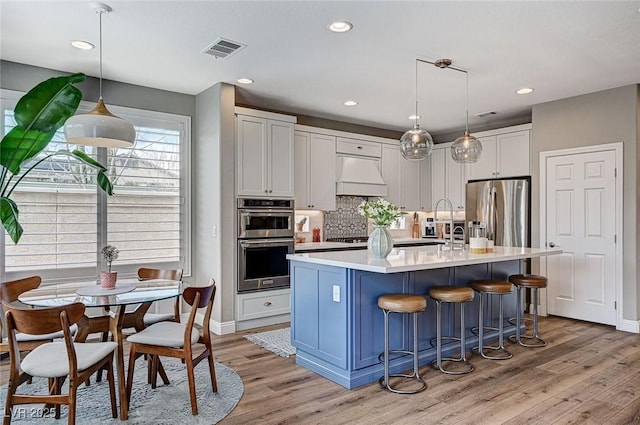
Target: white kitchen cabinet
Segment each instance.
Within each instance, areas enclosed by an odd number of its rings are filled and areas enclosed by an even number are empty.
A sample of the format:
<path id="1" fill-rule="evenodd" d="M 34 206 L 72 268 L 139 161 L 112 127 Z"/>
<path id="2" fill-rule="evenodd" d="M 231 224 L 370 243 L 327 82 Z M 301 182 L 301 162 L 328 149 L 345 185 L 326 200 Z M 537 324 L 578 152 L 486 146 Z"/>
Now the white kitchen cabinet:
<path id="1" fill-rule="evenodd" d="M 465 167 L 461 164 L 454 161 L 451 156 L 450 144 L 437 146 L 432 149 L 430 161 L 431 161 L 431 193 L 432 205 L 432 209 L 440 198 L 448 198 L 451 202 L 454 210 L 464 210 L 465 200 L 465 186 L 466 182 L 465 175 Z"/>
<path id="2" fill-rule="evenodd" d="M 236 142 L 237 154 L 237 195 L 242 196 L 268 197 L 281 198 L 294 198 L 294 129 L 293 122 L 284 121 L 249 115 L 237 114 L 237 138 Z"/>
<path id="3" fill-rule="evenodd" d="M 336 136 L 296 131 L 294 140 L 295 160 L 295 201 L 296 209 L 314 209 L 331 211 L 336 209 Z"/>
<path id="4" fill-rule="evenodd" d="M 286 314 L 290 313 L 290 289 L 275 290 L 254 292 L 243 294 L 238 294 L 236 298 L 237 304 L 237 320 L 239 321 L 256 319 L 278 315 Z"/>
<path id="5" fill-rule="evenodd" d="M 483 151 L 477 163 L 469 164 L 467 178 L 471 180 L 508 177 L 525 176 L 530 174 L 530 125 L 523 125 L 473 134 L 481 140 Z"/>
<path id="6" fill-rule="evenodd" d="M 382 177 L 387 186 L 387 200 L 399 206 L 404 210 L 411 211 L 415 211 L 423 209 L 423 202 L 421 196 L 423 192 L 421 178 L 423 161 L 410 161 L 403 158 L 398 145 L 382 144 L 382 162 L 381 166 Z"/>

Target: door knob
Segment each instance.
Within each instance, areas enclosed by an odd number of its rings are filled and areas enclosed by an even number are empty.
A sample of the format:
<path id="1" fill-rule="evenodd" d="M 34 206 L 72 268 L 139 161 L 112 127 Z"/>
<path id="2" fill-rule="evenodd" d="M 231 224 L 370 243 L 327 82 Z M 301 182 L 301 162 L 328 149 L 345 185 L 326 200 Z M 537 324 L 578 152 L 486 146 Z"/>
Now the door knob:
<path id="1" fill-rule="evenodd" d="M 550 242 L 549 241 L 548 246 L 552 248 L 555 247 L 556 247 L 556 244 L 554 242 Z"/>

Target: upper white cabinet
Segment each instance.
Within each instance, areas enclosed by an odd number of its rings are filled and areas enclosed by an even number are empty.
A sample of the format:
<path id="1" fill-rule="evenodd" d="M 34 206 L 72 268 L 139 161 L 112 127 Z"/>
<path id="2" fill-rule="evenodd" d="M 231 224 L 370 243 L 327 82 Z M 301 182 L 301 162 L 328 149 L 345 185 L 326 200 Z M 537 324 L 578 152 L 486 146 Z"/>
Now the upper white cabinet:
<path id="1" fill-rule="evenodd" d="M 240 108 L 236 108 L 237 138 L 236 142 L 237 156 L 237 195 L 244 196 L 286 198 L 294 198 L 294 127 L 295 117 Z"/>
<path id="2" fill-rule="evenodd" d="M 382 144 L 382 177 L 387 186 L 387 200 L 399 206 L 404 210 L 413 211 L 429 209 L 431 204 L 430 194 L 430 174 L 428 168 L 424 163 L 428 160 L 418 161 L 412 161 L 403 159 L 398 144 Z"/>
<path id="3" fill-rule="evenodd" d="M 465 175 L 465 167 L 461 164 L 454 161 L 451 156 L 451 143 L 447 144 L 437 145 L 432 149 L 430 156 L 431 182 L 431 195 L 432 203 L 431 208 L 435 207 L 436 202 L 441 198 L 448 198 L 451 202 L 454 210 L 464 210 L 465 200 L 465 186 L 466 182 Z"/>
<path id="4" fill-rule="evenodd" d="M 517 126 L 493 130 L 474 134 L 482 143 L 483 151 L 477 163 L 469 164 L 467 176 L 468 180 L 523 176 L 530 175 L 530 140 L 531 124 Z"/>
<path id="5" fill-rule="evenodd" d="M 336 210 L 336 136 L 299 131 L 295 131 L 295 203 L 296 209 Z"/>

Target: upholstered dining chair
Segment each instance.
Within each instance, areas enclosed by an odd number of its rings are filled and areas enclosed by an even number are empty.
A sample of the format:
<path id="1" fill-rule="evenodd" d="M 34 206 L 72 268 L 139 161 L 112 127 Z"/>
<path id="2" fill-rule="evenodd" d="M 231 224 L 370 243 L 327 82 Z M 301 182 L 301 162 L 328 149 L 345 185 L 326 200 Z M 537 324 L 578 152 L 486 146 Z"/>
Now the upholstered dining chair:
<path id="1" fill-rule="evenodd" d="M 73 425 L 76 421 L 76 398 L 77 388 L 97 370 L 106 369 L 111 402 L 112 417 L 117 418 L 115 387 L 113 369 L 113 359 L 116 342 L 86 343 L 74 343 L 69 325 L 76 322 L 84 315 L 85 307 L 81 302 L 56 307 L 30 309 L 4 303 L 8 333 L 10 352 L 10 374 L 5 407 L 3 425 L 10 425 L 13 406 L 24 404 L 55 404 L 55 418 L 60 419 L 60 405 L 68 405 L 68 424 Z M 36 335 L 48 334 L 60 331 L 64 334 L 64 342 L 51 342 L 40 345 L 27 354 L 21 360 L 16 334 L 20 332 Z M 49 393 L 40 395 L 27 395 L 16 392 L 19 386 L 32 377 L 43 377 L 49 380 Z M 61 394 L 62 383 L 68 378 L 69 390 L 67 394 Z"/>
<path id="2" fill-rule="evenodd" d="M 18 296 L 27 291 L 38 288 L 41 284 L 41 280 L 40 276 L 31 276 L 24 278 L 0 283 L 0 302 L 7 303 L 12 303 L 15 305 L 19 305 L 25 308 L 33 308 L 19 302 Z M 50 342 L 54 339 L 63 338 L 63 332 L 59 331 L 51 334 L 34 335 L 19 333 L 16 336 L 19 351 L 29 351 L 44 343 Z M 8 353 L 9 349 L 8 338 L 2 338 L 4 322 L 4 314 L 0 314 L 0 353 Z M 75 324 L 72 328 L 72 333 L 75 333 L 76 327 Z"/>
<path id="3" fill-rule="evenodd" d="M 186 365 L 190 394 L 191 407 L 193 416 L 198 414 L 195 388 L 194 367 L 201 361 L 206 358 L 209 364 L 211 382 L 213 393 L 217 392 L 217 385 L 211 341 L 209 323 L 216 290 L 215 282 L 212 278 L 208 287 L 189 287 L 184 290 L 182 296 L 183 300 L 192 307 L 186 324 L 166 321 L 156 323 L 129 337 L 130 349 L 129 365 L 127 377 L 127 398 L 130 399 L 136 358 L 144 354 L 151 356 L 152 377 L 152 386 L 154 389 L 157 376 L 158 355 L 183 359 Z M 197 310 L 205 307 L 203 319 L 202 334 L 194 325 Z M 203 344 L 204 350 L 194 357 L 194 344 Z"/>

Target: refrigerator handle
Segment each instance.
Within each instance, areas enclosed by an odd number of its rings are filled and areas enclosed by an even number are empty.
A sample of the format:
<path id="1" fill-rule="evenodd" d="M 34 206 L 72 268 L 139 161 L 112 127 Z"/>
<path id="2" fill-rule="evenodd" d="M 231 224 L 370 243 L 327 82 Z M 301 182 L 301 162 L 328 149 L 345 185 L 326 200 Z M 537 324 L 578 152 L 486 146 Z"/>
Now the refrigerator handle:
<path id="1" fill-rule="evenodd" d="M 490 223 L 488 223 L 489 228 L 488 231 L 488 235 L 490 235 L 490 239 L 495 240 L 495 236 L 496 238 L 495 232 L 497 224 L 497 189 L 493 186 L 491 188 L 491 200 L 490 207 L 491 209 L 489 217 L 490 217 Z"/>

